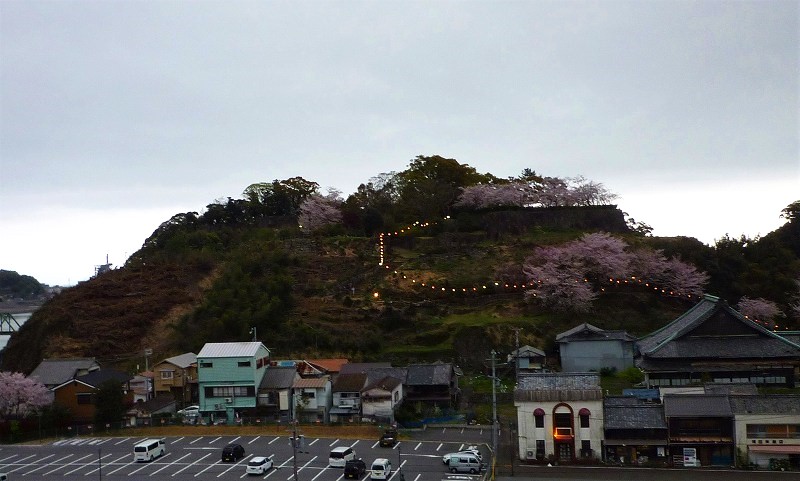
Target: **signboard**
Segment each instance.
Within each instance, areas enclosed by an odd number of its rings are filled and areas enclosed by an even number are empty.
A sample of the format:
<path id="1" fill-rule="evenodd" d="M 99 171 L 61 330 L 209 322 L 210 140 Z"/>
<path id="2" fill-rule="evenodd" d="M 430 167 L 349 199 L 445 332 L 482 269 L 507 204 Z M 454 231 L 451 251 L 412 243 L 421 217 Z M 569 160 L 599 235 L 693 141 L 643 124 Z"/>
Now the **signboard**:
<path id="1" fill-rule="evenodd" d="M 700 463 L 697 457 L 696 448 L 683 448 L 683 463 L 684 467 L 699 467 Z"/>

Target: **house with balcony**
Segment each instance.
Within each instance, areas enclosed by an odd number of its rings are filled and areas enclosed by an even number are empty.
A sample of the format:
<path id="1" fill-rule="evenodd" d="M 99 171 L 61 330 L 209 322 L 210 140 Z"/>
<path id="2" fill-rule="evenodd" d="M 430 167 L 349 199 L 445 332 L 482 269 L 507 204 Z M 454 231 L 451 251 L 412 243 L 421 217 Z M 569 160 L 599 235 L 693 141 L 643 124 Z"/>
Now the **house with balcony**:
<path id="1" fill-rule="evenodd" d="M 738 465 L 754 465 L 766 469 L 770 468 L 770 460 L 780 460 L 793 470 L 800 469 L 800 396 L 788 394 L 776 395 L 731 395 L 729 399 L 734 419 L 735 445 L 737 455 L 741 457 L 738 461 Z"/>
<path id="2" fill-rule="evenodd" d="M 240 411 L 255 408 L 257 404 L 257 391 L 269 365 L 270 350 L 260 342 L 230 342 L 226 343 L 206 343 L 197 356 L 199 399 L 200 413 L 212 423 L 224 418 L 228 423 L 232 423 L 238 418 Z"/>
<path id="3" fill-rule="evenodd" d="M 557 461 L 563 463 L 573 462 L 578 458 L 600 458 L 604 429 L 603 394 L 598 373 L 521 373 L 514 394 L 514 404 L 517 409 L 519 459 L 538 462 Z"/>
<path id="4" fill-rule="evenodd" d="M 340 373 L 332 384 L 332 404 L 330 412 L 330 418 L 331 422 L 351 422 L 359 420 L 361 416 L 361 392 L 366 385 L 367 378 L 367 374 L 362 372 L 344 373 Z"/>
<path id="5" fill-rule="evenodd" d="M 312 422 L 327 423 L 332 420 L 330 414 L 332 398 L 332 384 L 329 376 L 326 375 L 321 377 L 301 378 L 295 380 L 292 387 L 293 399 L 292 409 L 294 414 L 294 418 L 301 422 Z"/>
<path id="6" fill-rule="evenodd" d="M 361 399 L 362 419 L 367 419 L 375 422 L 387 424 L 393 424 L 395 420 L 394 414 L 395 408 L 399 406 L 403 399 L 403 381 L 396 377 L 388 376 L 384 376 L 372 382 L 368 382 L 361 392 Z"/>
<path id="7" fill-rule="evenodd" d="M 176 401 L 178 406 L 182 408 L 199 400 L 197 380 L 197 355 L 191 352 L 167 358 L 154 365 L 152 369 L 154 377 L 154 386 L 155 396 L 171 395 Z"/>

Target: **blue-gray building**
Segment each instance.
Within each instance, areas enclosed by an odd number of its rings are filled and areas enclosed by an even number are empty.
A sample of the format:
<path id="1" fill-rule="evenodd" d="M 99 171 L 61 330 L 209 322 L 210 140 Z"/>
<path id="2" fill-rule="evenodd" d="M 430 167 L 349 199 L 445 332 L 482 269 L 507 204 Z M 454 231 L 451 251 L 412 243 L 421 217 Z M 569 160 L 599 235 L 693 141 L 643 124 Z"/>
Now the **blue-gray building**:
<path id="1" fill-rule="evenodd" d="M 634 365 L 634 346 L 635 338 L 624 331 L 607 331 L 587 323 L 583 324 L 557 335 L 556 340 L 559 346 L 561 367 L 563 372 L 580 372 L 599 371 L 603 368 L 613 368 L 620 372 Z"/>

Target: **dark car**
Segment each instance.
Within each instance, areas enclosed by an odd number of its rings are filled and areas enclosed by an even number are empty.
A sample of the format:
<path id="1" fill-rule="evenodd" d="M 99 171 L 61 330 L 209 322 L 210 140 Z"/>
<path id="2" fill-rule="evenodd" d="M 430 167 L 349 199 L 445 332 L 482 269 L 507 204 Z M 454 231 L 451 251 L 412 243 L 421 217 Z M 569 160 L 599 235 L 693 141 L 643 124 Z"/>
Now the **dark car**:
<path id="1" fill-rule="evenodd" d="M 391 428 L 385 430 L 379 441 L 379 445 L 382 447 L 393 447 L 397 442 L 398 433 L 396 429 Z"/>
<path id="2" fill-rule="evenodd" d="M 223 462 L 234 462 L 244 457 L 245 451 L 241 444 L 229 444 L 223 448 L 222 454 L 222 458 L 221 458 Z"/>
<path id="3" fill-rule="evenodd" d="M 344 469 L 344 477 L 347 479 L 361 479 L 365 475 L 366 471 L 366 465 L 362 459 L 354 459 L 346 462 Z"/>

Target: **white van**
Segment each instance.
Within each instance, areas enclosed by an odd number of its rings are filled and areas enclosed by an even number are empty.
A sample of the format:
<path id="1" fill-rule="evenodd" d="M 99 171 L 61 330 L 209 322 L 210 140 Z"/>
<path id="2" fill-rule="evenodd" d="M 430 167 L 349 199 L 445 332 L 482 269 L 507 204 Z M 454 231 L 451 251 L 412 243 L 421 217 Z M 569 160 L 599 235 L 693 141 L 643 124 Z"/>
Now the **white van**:
<path id="1" fill-rule="evenodd" d="M 329 467 L 340 467 L 344 468 L 346 462 L 355 458 L 355 453 L 350 446 L 339 446 L 332 449 L 329 455 Z"/>
<path id="2" fill-rule="evenodd" d="M 165 452 L 165 443 L 163 439 L 147 439 L 135 445 L 134 448 L 135 461 L 151 461 L 155 458 L 162 456 Z"/>
<path id="3" fill-rule="evenodd" d="M 471 474 L 477 474 L 481 472 L 483 465 L 480 459 L 475 454 L 459 454 L 450 458 L 449 463 L 449 468 L 452 473 L 462 473 L 467 472 Z"/>
<path id="4" fill-rule="evenodd" d="M 382 458 L 378 458 L 373 461 L 371 466 L 370 473 L 370 478 L 374 480 L 386 480 L 390 477 L 392 469 L 391 463 L 388 459 Z"/>

